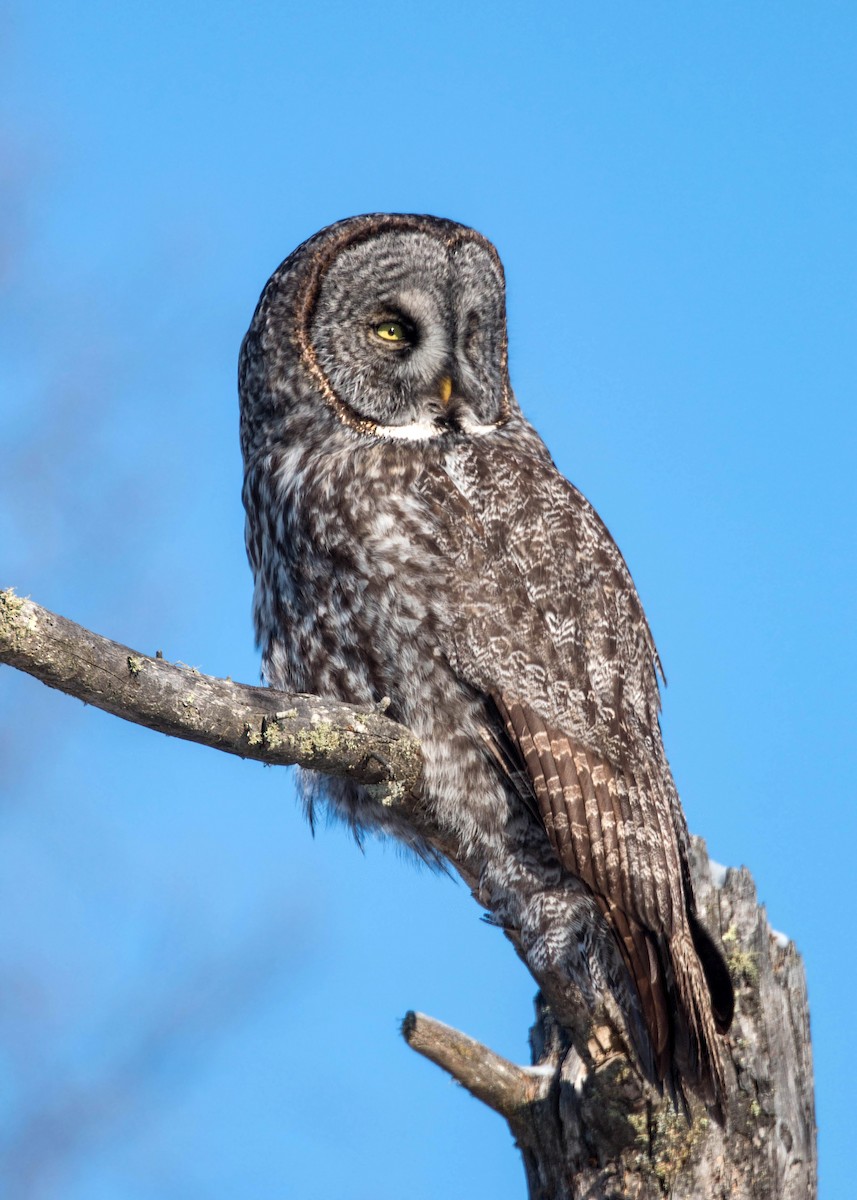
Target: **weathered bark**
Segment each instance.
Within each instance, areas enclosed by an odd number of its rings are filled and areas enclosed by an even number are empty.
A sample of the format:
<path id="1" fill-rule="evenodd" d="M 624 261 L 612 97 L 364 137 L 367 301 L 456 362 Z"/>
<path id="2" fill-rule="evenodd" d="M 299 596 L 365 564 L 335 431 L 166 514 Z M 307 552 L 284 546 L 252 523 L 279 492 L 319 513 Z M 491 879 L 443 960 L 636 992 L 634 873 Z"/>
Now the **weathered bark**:
<path id="1" fill-rule="evenodd" d="M 811 1200 L 816 1194 L 815 1128 L 807 998 L 802 963 L 793 946 L 770 931 L 747 870 L 729 870 L 715 887 L 703 844 L 697 841 L 693 867 L 699 903 L 709 929 L 722 939 L 737 991 L 737 1014 L 726 1045 L 730 1083 L 727 1124 L 723 1130 L 691 1099 L 691 1123 L 645 1086 L 611 1030 L 591 1026 L 586 1064 L 539 996 L 532 1035 L 533 1067 L 515 1066 L 460 1032 L 412 1012 L 404 1019 L 403 1034 L 413 1048 L 444 1068 L 477 1097 L 505 1117 L 522 1152 L 531 1200 L 690 1200 L 699 1197 L 739 1200 Z M 139 653 L 94 634 L 8 591 L 0 591 L 0 661 L 28 672 L 45 683 L 138 724 L 248 758 L 345 775 L 370 786 L 412 824 L 422 838 L 469 880 L 468 866 L 429 821 L 414 795 L 422 761 L 418 740 L 379 711 L 241 685 Z"/>
<path id="2" fill-rule="evenodd" d="M 807 994 L 802 962 L 793 944 L 771 930 L 747 869 L 715 870 L 716 881 L 702 841 L 695 838 L 693 870 L 698 900 L 709 930 L 720 934 L 736 989 L 736 1016 L 726 1044 L 730 1087 L 726 1127 L 721 1129 L 693 1098 L 690 1123 L 668 1102 L 641 1088 L 632 1065 L 612 1048 L 599 1056 L 596 1030 L 591 1048 L 600 1065 L 590 1074 L 538 995 L 537 1018 L 530 1035 L 534 1067 L 519 1068 L 457 1032 L 419 1015 L 409 1014 L 402 1031 L 411 1046 L 446 1070 L 474 1095 L 506 1118 L 522 1154 L 531 1200 L 724 1200 L 812 1200 L 817 1196 L 816 1134 Z"/>
<path id="3" fill-rule="evenodd" d="M 14 590 L 0 590 L 0 663 L 6 663 L 92 705 L 159 732 L 274 765 L 298 765 L 318 771 L 348 776 L 360 783 L 389 788 L 391 796 L 410 791 L 420 776 L 422 758 L 418 740 L 407 730 L 383 716 L 381 711 L 217 679 L 191 668 L 146 655 L 98 635 L 15 594 Z"/>

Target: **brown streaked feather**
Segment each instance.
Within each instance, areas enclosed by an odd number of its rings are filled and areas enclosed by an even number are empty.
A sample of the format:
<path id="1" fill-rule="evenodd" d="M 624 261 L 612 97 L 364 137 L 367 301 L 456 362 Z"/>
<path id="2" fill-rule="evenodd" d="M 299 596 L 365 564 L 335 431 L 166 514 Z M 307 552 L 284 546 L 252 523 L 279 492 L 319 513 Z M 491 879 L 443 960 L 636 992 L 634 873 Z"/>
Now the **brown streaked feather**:
<path id="1" fill-rule="evenodd" d="M 723 1102 L 726 1092 L 725 1074 L 706 976 L 700 966 L 689 925 L 685 925 L 669 943 L 677 990 L 683 1002 L 678 1014 L 680 1035 L 686 1033 L 680 1026 L 685 1025 L 687 1035 L 680 1040 L 686 1045 L 680 1046 L 677 1038 L 677 1054 L 684 1050 L 689 1059 L 681 1067 L 701 1090 L 707 1102 L 721 1121 L 724 1115 Z"/>
<path id="2" fill-rule="evenodd" d="M 618 936 L 619 948 L 639 995 L 645 1022 L 651 1039 L 655 1064 L 658 1076 L 662 1081 L 669 1077 L 671 1045 L 669 1008 L 664 976 L 657 948 L 653 939 L 638 922 L 603 897 L 597 896 L 599 906 Z"/>
<path id="3" fill-rule="evenodd" d="M 602 895 L 657 933 L 671 933 L 673 922 L 671 887 L 682 895 L 682 880 L 677 854 L 668 854 L 672 839 L 666 839 L 658 813 L 658 797 L 652 782 L 645 774 L 641 783 L 632 775 L 630 779 L 611 763 L 548 725 L 537 712 L 504 693 L 492 697 L 511 737 L 520 748 L 538 800 L 542 818 L 560 861 L 598 894 Z"/>
<path id="4" fill-rule="evenodd" d="M 598 759 L 595 755 L 588 754 L 589 775 L 596 797 L 599 810 L 602 814 L 601 825 L 604 842 L 604 868 L 608 894 L 620 896 L 627 903 L 624 884 L 629 875 L 626 864 L 623 871 L 623 858 L 622 851 L 624 838 L 620 837 L 621 817 L 616 807 L 610 786 L 615 776 L 606 763 Z"/>
<path id="5" fill-rule="evenodd" d="M 617 829 L 621 829 L 621 835 L 618 840 L 622 865 L 621 892 L 626 910 L 632 910 L 634 906 L 633 891 L 633 880 L 640 876 L 640 856 L 630 803 L 628 784 L 625 776 L 611 771 L 609 787 L 612 796 L 617 819 Z"/>
<path id="6" fill-rule="evenodd" d="M 684 885 L 680 859 L 680 852 L 673 832 L 670 799 L 666 793 L 662 777 L 656 777 L 651 769 L 646 769 L 640 777 L 640 791 L 646 806 L 646 828 L 650 833 L 656 848 L 654 856 L 658 912 L 664 931 L 668 933 L 683 924 L 685 903 Z"/>
<path id="7" fill-rule="evenodd" d="M 493 698 L 510 734 L 518 743 L 529 771 L 548 835 L 561 862 L 591 888 L 607 920 L 613 927 L 622 956 L 636 988 L 652 1046 L 656 1071 L 661 1080 L 668 1078 L 671 1048 L 669 1007 L 664 975 L 655 939 L 626 906 L 618 864 L 622 827 L 618 822 L 607 782 L 608 770 L 592 752 L 580 747 L 575 751 L 567 738 L 548 729 L 541 717 L 525 706 L 501 696 Z M 616 862 L 608 869 L 608 844 L 612 847 Z"/>
<path id="8" fill-rule="evenodd" d="M 658 902 L 651 850 L 651 824 L 647 823 L 650 813 L 644 790 L 634 774 L 628 776 L 628 803 L 632 816 L 632 824 L 637 852 L 637 869 L 630 883 L 632 908 L 649 927 L 659 928 Z"/>
<path id="9" fill-rule="evenodd" d="M 537 798 L 541 817 L 560 862 L 591 887 L 595 887 L 584 799 L 571 754 L 563 755 L 559 767 L 547 748 L 540 753 L 537 738 L 544 748 L 547 731 L 544 721 L 531 708 L 513 701 L 508 704 L 504 696 L 494 696 L 498 709 L 506 719 L 509 733 L 518 740 Z"/>
<path id="10" fill-rule="evenodd" d="M 561 862 L 574 861 L 577 865 L 577 871 L 586 883 L 592 877 L 591 866 L 592 858 L 589 852 L 589 838 L 584 795 L 577 773 L 572 754 L 559 754 L 558 771 L 563 787 L 563 795 L 557 799 L 556 806 L 565 809 L 567 814 L 565 820 L 569 830 L 569 837 L 573 858 L 563 859 L 561 846 L 557 843 L 553 843 Z"/>
<path id="11" fill-rule="evenodd" d="M 711 1012 L 709 970 L 698 970 L 696 941 L 687 922 L 674 911 L 673 898 L 684 895 L 678 847 L 670 833 L 668 801 L 648 772 L 642 771 L 628 779 L 620 769 L 548 725 L 538 713 L 508 695 L 492 696 L 508 735 L 523 756 L 548 836 L 561 863 L 589 886 L 614 933 L 624 961 L 635 986 L 651 1044 L 657 1078 L 672 1084 L 671 1064 L 674 1055 L 717 1112 L 725 1083 L 715 1033 L 725 1027 L 726 999 Z M 670 1002 L 670 984 L 664 969 L 663 953 L 670 961 L 674 985 L 683 1002 L 680 1011 Z"/>
<path id="12" fill-rule="evenodd" d="M 573 745 L 562 735 L 554 734 L 552 741 L 555 753 L 559 758 L 571 757 L 583 797 L 590 853 L 592 862 L 592 873 L 596 890 L 601 894 L 608 895 L 609 891 L 606 872 L 604 838 L 598 800 L 591 778 L 589 761 L 586 748 Z M 612 819 L 612 803 L 609 807 L 609 813 Z"/>
<path id="13" fill-rule="evenodd" d="M 564 842 L 571 858 L 576 864 L 579 877 L 587 881 L 593 876 L 593 864 L 591 852 L 591 841 L 588 837 L 584 795 L 576 774 L 569 780 L 567 772 L 568 763 L 555 755 L 551 732 L 537 713 L 524 710 L 526 722 L 538 750 L 541 773 L 535 787 L 545 823 L 553 831 L 554 847 Z"/>

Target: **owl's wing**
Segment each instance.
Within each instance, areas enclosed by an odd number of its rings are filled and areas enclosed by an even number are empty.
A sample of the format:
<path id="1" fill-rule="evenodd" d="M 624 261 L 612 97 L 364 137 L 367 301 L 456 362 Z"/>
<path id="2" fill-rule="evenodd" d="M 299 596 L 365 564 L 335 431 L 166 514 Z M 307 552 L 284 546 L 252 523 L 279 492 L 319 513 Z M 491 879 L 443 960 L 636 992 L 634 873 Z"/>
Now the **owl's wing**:
<path id="1" fill-rule="evenodd" d="M 483 692 L 500 717 L 508 746 L 515 747 L 551 843 L 562 865 L 589 886 L 613 929 L 639 995 L 661 1080 L 666 1078 L 677 1038 L 688 1043 L 678 1051 L 690 1062 L 690 1075 L 716 1080 L 719 1073 L 708 991 L 712 984 L 694 932 L 693 899 L 686 885 L 687 832 L 660 738 L 656 650 L 629 572 L 607 530 L 586 500 L 542 457 L 529 458 L 512 449 L 479 447 L 459 455 L 454 470 L 435 474 L 425 484 L 452 567 L 455 612 L 450 616 L 447 656 L 460 677 Z M 676 1028 L 667 995 L 675 985 L 683 1001 L 687 1029 Z M 729 1024 L 724 997 L 717 1022 Z"/>
<path id="2" fill-rule="evenodd" d="M 674 836 L 664 840 L 658 804 L 650 778 L 640 779 L 622 770 L 549 721 L 528 704 L 517 699 L 511 690 L 491 695 L 511 737 L 522 753 L 552 847 L 565 868 L 589 885 L 615 934 L 638 992 L 660 1078 L 665 1077 L 671 1052 L 669 1007 L 657 932 L 668 935 L 673 923 L 671 886 Z"/>

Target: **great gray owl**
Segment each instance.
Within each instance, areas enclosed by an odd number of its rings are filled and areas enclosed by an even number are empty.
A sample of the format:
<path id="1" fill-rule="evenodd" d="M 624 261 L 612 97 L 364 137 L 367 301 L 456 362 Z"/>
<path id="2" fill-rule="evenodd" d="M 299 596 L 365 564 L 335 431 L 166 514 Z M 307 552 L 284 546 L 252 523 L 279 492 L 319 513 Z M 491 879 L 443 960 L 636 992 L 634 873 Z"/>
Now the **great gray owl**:
<path id="1" fill-rule="evenodd" d="M 721 1111 L 725 1084 L 717 1035 L 729 1027 L 733 1002 L 728 970 L 695 914 L 686 825 L 661 742 L 656 648 L 624 560 L 592 507 L 558 472 L 543 442 L 521 413 L 508 381 L 504 273 L 494 246 L 472 229 L 435 217 L 380 214 L 350 218 L 319 232 L 291 254 L 268 281 L 243 344 L 239 371 L 247 549 L 255 579 L 254 620 L 269 684 L 366 705 L 390 698 L 388 713 L 420 737 L 425 758 L 420 800 L 478 899 L 508 932 L 585 1054 L 580 1012 L 607 1011 L 651 1082 L 681 1099 L 686 1083 Z M 328 778 L 320 792 L 357 829 L 377 826 L 413 842 L 414 833 L 366 788 Z"/>

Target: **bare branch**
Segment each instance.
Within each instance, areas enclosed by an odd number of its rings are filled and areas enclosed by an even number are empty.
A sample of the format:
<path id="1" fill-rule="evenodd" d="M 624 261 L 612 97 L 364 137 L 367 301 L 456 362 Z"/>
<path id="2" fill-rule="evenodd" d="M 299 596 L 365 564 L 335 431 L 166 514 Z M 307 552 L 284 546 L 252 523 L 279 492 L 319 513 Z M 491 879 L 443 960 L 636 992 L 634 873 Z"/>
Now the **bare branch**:
<path id="1" fill-rule="evenodd" d="M 402 1034 L 410 1047 L 445 1070 L 474 1096 L 514 1124 L 518 1119 L 541 1094 L 546 1085 L 541 1073 L 517 1066 L 467 1035 L 429 1016 L 411 1011 L 406 1014 L 402 1024 Z"/>
<path id="2" fill-rule="evenodd" d="M 92 705 L 159 732 L 274 765 L 295 764 L 318 771 L 347 776 L 359 783 L 384 786 L 390 799 L 411 793 L 419 779 L 422 763 L 420 746 L 414 735 L 375 710 L 218 679 L 156 657 L 150 657 L 98 635 L 8 590 L 0 590 L 0 660 Z"/>

